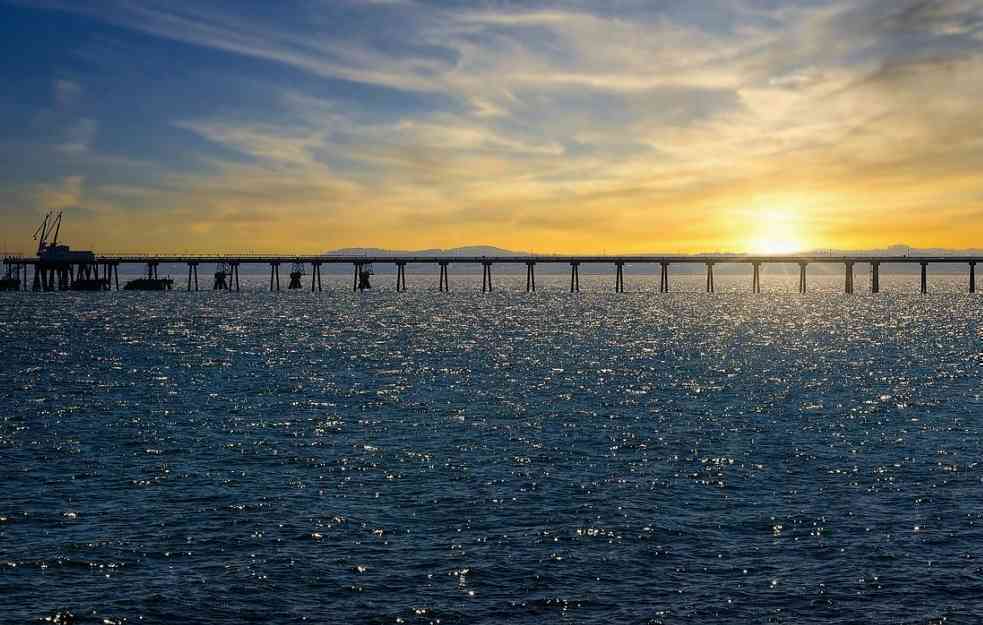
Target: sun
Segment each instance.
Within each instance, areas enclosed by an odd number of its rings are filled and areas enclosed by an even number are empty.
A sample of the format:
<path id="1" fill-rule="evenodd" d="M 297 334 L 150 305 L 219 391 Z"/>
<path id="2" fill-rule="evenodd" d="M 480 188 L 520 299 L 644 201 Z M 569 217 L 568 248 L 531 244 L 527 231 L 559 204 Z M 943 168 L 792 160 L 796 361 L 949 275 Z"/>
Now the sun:
<path id="1" fill-rule="evenodd" d="M 769 255 L 780 255 L 791 254 L 802 251 L 804 247 L 799 240 L 788 238 L 762 238 L 751 243 L 750 250 L 753 253 Z"/>
<path id="2" fill-rule="evenodd" d="M 788 197 L 769 197 L 758 199 L 747 213 L 749 218 L 747 222 L 753 229 L 745 239 L 745 249 L 752 254 L 775 255 L 785 255 L 804 251 L 807 247 L 806 227 L 803 221 L 803 201 Z"/>

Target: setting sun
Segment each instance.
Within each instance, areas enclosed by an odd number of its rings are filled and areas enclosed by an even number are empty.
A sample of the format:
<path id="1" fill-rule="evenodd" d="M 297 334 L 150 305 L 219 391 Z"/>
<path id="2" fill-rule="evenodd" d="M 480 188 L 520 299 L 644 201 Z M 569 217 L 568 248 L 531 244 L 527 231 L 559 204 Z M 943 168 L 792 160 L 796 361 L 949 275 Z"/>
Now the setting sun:
<path id="1" fill-rule="evenodd" d="M 803 250 L 803 246 L 799 241 L 791 239 L 777 239 L 767 238 L 752 242 L 749 252 L 762 254 L 773 255 L 792 254 Z"/>
<path id="2" fill-rule="evenodd" d="M 753 228 L 746 238 L 745 251 L 749 253 L 774 255 L 789 254 L 803 251 L 810 245 L 804 234 L 807 230 L 804 221 L 804 215 L 807 211 L 807 203 L 801 198 L 795 196 L 789 197 L 766 196 L 757 198 L 748 214 L 748 222 Z"/>

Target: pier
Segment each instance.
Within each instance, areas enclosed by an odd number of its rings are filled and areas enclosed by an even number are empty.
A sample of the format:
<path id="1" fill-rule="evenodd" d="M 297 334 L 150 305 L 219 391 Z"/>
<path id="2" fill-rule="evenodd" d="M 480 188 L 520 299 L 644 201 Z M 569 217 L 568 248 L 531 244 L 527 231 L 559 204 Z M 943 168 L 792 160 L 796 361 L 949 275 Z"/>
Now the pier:
<path id="1" fill-rule="evenodd" d="M 570 266 L 570 293 L 580 292 L 580 269 L 582 265 L 609 266 L 613 271 L 613 290 L 618 293 L 625 293 L 625 273 L 629 266 L 660 265 L 660 293 L 669 293 L 671 267 L 682 265 L 701 265 L 705 266 L 707 294 L 715 292 L 714 267 L 723 264 L 749 265 L 751 269 L 750 293 L 761 293 L 761 269 L 763 265 L 793 265 L 799 268 L 799 294 L 808 293 L 808 269 L 810 265 L 841 265 L 844 271 L 844 293 L 855 293 L 855 264 L 868 265 L 870 269 L 870 293 L 880 293 L 880 268 L 882 264 L 917 264 L 920 268 L 920 291 L 927 294 L 929 266 L 944 264 L 962 264 L 968 268 L 968 293 L 976 293 L 976 265 L 983 257 L 955 256 L 706 255 L 622 255 L 588 256 L 566 255 L 504 256 L 357 256 L 325 255 L 309 256 L 232 254 L 228 255 L 98 255 L 61 260 L 40 257 L 8 256 L 3 259 L 6 290 L 55 291 L 77 289 L 84 284 L 84 290 L 120 290 L 119 267 L 125 265 L 141 267 L 147 276 L 157 280 L 161 263 L 187 265 L 186 291 L 199 291 L 198 267 L 202 265 L 215 267 L 213 290 L 240 291 L 239 265 L 268 266 L 270 273 L 270 291 L 280 291 L 279 267 L 285 263 L 292 267 L 290 289 L 305 289 L 302 279 L 306 274 L 311 292 L 322 292 L 321 268 L 325 265 L 346 265 L 352 267 L 354 290 L 359 290 L 359 274 L 374 264 L 392 264 L 395 268 L 395 291 L 406 292 L 406 265 L 434 266 L 438 276 L 439 292 L 451 291 L 451 266 L 480 265 L 482 270 L 482 292 L 492 292 L 493 267 L 508 265 L 526 266 L 526 292 L 536 292 L 536 266 L 546 264 Z"/>

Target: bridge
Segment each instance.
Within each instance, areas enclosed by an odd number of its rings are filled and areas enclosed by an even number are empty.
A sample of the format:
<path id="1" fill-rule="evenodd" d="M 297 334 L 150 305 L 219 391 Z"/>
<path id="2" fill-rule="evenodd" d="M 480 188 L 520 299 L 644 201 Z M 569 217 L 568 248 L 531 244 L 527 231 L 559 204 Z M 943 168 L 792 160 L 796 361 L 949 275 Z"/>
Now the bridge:
<path id="1" fill-rule="evenodd" d="M 81 284 L 97 285 L 97 290 L 119 289 L 119 265 L 141 265 L 148 280 L 159 281 L 158 268 L 160 264 L 187 264 L 186 291 L 199 290 L 198 269 L 199 265 L 215 265 L 213 289 L 239 290 L 239 266 L 244 265 L 268 265 L 270 269 L 270 291 L 280 291 L 280 265 L 292 266 L 290 288 L 301 288 L 300 278 L 310 266 L 310 288 L 312 292 L 322 290 L 321 269 L 323 265 L 351 265 L 353 272 L 353 290 L 360 289 L 359 274 L 376 262 L 395 265 L 395 287 L 398 292 L 406 291 L 406 265 L 432 265 L 438 270 L 440 292 L 450 291 L 450 266 L 482 265 L 482 292 L 493 291 L 492 268 L 496 265 L 517 265 L 526 267 L 526 292 L 536 291 L 536 266 L 542 264 L 564 264 L 570 266 L 570 292 L 580 292 L 580 265 L 607 265 L 613 268 L 615 292 L 624 293 L 625 266 L 634 265 L 660 265 L 660 293 L 670 292 L 670 268 L 674 265 L 704 265 L 706 274 L 706 292 L 715 292 L 714 267 L 723 264 L 743 264 L 752 268 L 751 293 L 761 293 L 761 266 L 769 264 L 790 264 L 799 266 L 799 293 L 807 293 L 807 267 L 812 264 L 838 264 L 844 266 L 844 293 L 854 293 L 855 265 L 869 265 L 871 293 L 880 293 L 880 265 L 885 264 L 920 264 L 921 292 L 928 293 L 928 266 L 939 264 L 962 264 L 968 266 L 968 288 L 970 293 L 976 293 L 975 265 L 983 260 L 983 256 L 896 256 L 770 255 L 562 255 L 484 256 L 369 256 L 234 254 L 222 255 L 153 255 L 133 254 L 99 255 L 89 253 L 92 257 L 59 261 L 41 257 L 9 256 L 2 259 L 7 271 L 6 283 L 19 289 L 41 291 L 69 290 Z"/>

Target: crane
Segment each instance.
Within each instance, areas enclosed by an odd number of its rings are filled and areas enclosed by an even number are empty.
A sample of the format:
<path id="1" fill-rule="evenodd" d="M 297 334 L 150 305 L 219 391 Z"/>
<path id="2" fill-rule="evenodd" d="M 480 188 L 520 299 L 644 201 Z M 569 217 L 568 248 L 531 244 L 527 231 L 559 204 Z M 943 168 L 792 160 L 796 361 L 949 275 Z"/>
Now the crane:
<path id="1" fill-rule="evenodd" d="M 53 211 L 49 211 L 42 222 L 33 235 L 33 240 L 38 241 L 38 256 L 40 256 L 47 247 L 48 224 L 52 217 Z"/>
<path id="2" fill-rule="evenodd" d="M 55 217 L 54 211 L 49 211 L 45 216 L 41 224 L 35 232 L 33 237 L 38 243 L 38 256 L 40 256 L 45 252 L 56 247 L 63 216 L 63 212 L 59 211 Z M 49 235 L 53 235 L 50 244 L 47 239 Z"/>

